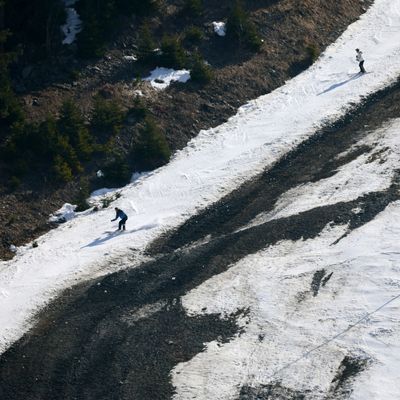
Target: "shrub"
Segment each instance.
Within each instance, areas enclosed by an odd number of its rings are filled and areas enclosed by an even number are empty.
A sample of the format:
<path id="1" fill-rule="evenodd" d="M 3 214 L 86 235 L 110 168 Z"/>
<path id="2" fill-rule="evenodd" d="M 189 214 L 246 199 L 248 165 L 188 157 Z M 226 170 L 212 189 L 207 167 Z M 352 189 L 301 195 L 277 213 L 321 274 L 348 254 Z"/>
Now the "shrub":
<path id="1" fill-rule="evenodd" d="M 114 155 L 110 161 L 105 165 L 102 168 L 104 175 L 103 179 L 107 184 L 112 185 L 122 186 L 128 183 L 130 179 L 130 169 L 126 161 L 122 156 L 118 155 Z"/>
<path id="2" fill-rule="evenodd" d="M 110 100 L 106 100 L 99 96 L 96 96 L 94 103 L 94 109 L 91 118 L 91 125 L 92 129 L 96 130 L 97 136 L 105 138 L 118 134 L 122 126 L 122 122 L 124 118 L 124 114 L 120 107 L 114 102 Z"/>
<path id="3" fill-rule="evenodd" d="M 106 197 L 101 200 L 102 206 L 102 208 L 108 208 L 109 206 L 115 199 L 108 197 Z"/>
<path id="4" fill-rule="evenodd" d="M 203 5 L 202 0 L 185 0 L 184 7 L 183 5 L 182 13 L 184 16 L 193 17 L 199 17 L 202 13 L 203 9 Z"/>
<path id="5" fill-rule="evenodd" d="M 64 183 L 70 182 L 73 178 L 72 171 L 68 164 L 61 156 L 57 155 L 54 160 L 53 170 L 55 174 L 57 181 Z"/>
<path id="6" fill-rule="evenodd" d="M 311 64 L 312 64 L 318 59 L 320 52 L 317 46 L 313 44 L 310 44 L 306 47 L 305 52 L 306 50 L 306 57 L 309 61 L 311 66 Z"/>
<path id="7" fill-rule="evenodd" d="M 198 44 L 204 39 L 204 35 L 203 31 L 199 28 L 195 26 L 188 27 L 185 33 L 185 42 L 191 44 Z"/>
<path id="8" fill-rule="evenodd" d="M 161 48 L 162 53 L 161 56 L 161 62 L 164 67 L 166 67 L 178 69 L 183 68 L 186 64 L 186 56 L 184 48 L 182 46 L 180 39 L 176 36 L 165 36 L 162 41 Z"/>
<path id="9" fill-rule="evenodd" d="M 15 190 L 21 185 L 21 180 L 16 176 L 12 176 L 9 180 L 9 186 L 10 190 L 14 191 Z"/>
<path id="10" fill-rule="evenodd" d="M 141 120 L 145 119 L 148 114 L 148 110 L 143 102 L 140 97 L 136 97 L 134 100 L 134 104 L 132 108 L 129 111 L 129 115 L 139 120 Z"/>
<path id="11" fill-rule="evenodd" d="M 133 152 L 134 162 L 140 170 L 150 170 L 161 166 L 168 162 L 171 154 L 167 141 L 161 130 L 151 118 L 147 117 L 143 128 L 139 132 L 139 140 Z"/>
<path id="12" fill-rule="evenodd" d="M 139 32 L 138 51 L 138 55 L 140 60 L 145 62 L 149 62 L 153 60 L 155 56 L 154 49 L 156 48 L 156 44 L 148 24 L 144 23 L 140 28 Z"/>
<path id="13" fill-rule="evenodd" d="M 77 197 L 75 201 L 73 201 L 77 204 L 76 211 L 80 212 L 86 210 L 91 207 L 90 206 L 87 201 L 88 197 L 90 196 L 89 187 L 89 183 L 87 179 L 82 178 L 80 181 L 79 189 Z"/>
<path id="14" fill-rule="evenodd" d="M 86 59 L 87 58 L 98 58 L 104 55 L 105 49 L 105 38 L 101 29 L 99 21 L 92 17 L 84 18 L 84 27 L 81 32 L 77 34 L 78 52 L 79 57 Z"/>
<path id="15" fill-rule="evenodd" d="M 22 109 L 12 88 L 9 72 L 9 64 L 14 58 L 15 54 L 4 52 L 3 47 L 9 35 L 8 31 L 0 31 L 0 142 L 5 138 L 11 125 L 15 123 L 23 121 L 24 117 Z M 0 1 L 0 15 L 3 10 L 1 8 L 2 4 Z"/>
<path id="16" fill-rule="evenodd" d="M 93 152 L 93 141 L 89 132 L 84 123 L 83 118 L 78 108 L 72 101 L 69 100 L 64 102 L 61 110 L 61 114 L 57 124 L 59 133 L 65 137 L 69 143 L 75 150 L 80 159 L 85 160 L 89 160 L 91 155 Z"/>
<path id="17" fill-rule="evenodd" d="M 213 76 L 213 72 L 210 66 L 203 60 L 201 58 L 198 54 L 194 58 L 194 62 L 190 72 L 191 79 L 195 82 L 203 84 L 205 84 L 209 83 Z"/>
<path id="18" fill-rule="evenodd" d="M 240 2 L 236 1 L 228 18 L 226 26 L 226 38 L 236 44 L 243 45 L 252 50 L 255 51 L 259 50 L 262 44 L 262 41 L 258 34 L 255 26 L 249 19 L 247 13 L 243 9 Z"/>
<path id="19" fill-rule="evenodd" d="M 78 45 L 79 55 L 84 58 L 91 57 L 98 57 L 104 55 L 105 44 L 109 39 L 112 32 L 118 24 L 118 19 L 121 15 L 134 14 L 143 16 L 147 16 L 156 12 L 159 5 L 158 1 L 152 0 L 81 0 L 76 3 L 77 10 L 83 22 L 83 29 L 78 35 Z"/>

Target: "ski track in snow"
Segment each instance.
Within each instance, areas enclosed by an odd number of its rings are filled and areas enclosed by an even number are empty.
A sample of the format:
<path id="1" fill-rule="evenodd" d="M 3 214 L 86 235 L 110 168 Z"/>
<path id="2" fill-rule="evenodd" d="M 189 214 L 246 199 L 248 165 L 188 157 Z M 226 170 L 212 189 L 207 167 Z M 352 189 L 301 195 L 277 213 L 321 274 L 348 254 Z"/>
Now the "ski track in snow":
<path id="1" fill-rule="evenodd" d="M 114 204 L 129 213 L 128 232 L 123 235 L 104 235 L 110 228 L 114 215 L 112 207 L 95 213 L 88 212 L 39 238 L 37 249 L 29 245 L 20 248 L 14 260 L 0 263 L 0 351 L 4 351 L 31 327 L 33 315 L 66 287 L 83 280 L 139 264 L 142 260 L 141 252 L 150 241 L 169 228 L 177 226 L 191 216 L 272 164 L 284 154 L 314 133 L 316 128 L 339 117 L 365 96 L 394 82 L 400 73 L 400 0 L 377 0 L 372 7 L 331 46 L 311 68 L 288 82 L 284 86 L 241 107 L 236 115 L 219 127 L 202 132 L 167 165 L 121 190 L 121 196 Z M 399 290 L 398 282 L 391 277 L 396 272 L 394 242 L 389 236 L 399 234 L 391 223 L 387 231 L 380 225 L 382 235 L 388 235 L 389 244 L 385 244 L 389 256 L 382 258 L 378 252 L 365 260 L 362 255 L 352 265 L 354 270 L 348 280 L 337 267 L 337 279 L 347 286 L 336 295 L 335 304 L 324 303 L 328 317 L 313 336 L 310 331 L 316 327 L 310 322 L 321 310 L 313 303 L 301 315 L 311 324 L 304 326 L 293 310 L 289 320 L 278 313 L 291 310 L 286 304 L 292 297 L 274 288 L 272 297 L 269 288 L 280 279 L 278 274 L 261 290 L 239 277 L 237 286 L 243 282 L 249 286 L 249 300 L 253 301 L 251 328 L 247 329 L 239 350 L 243 358 L 233 359 L 231 351 L 239 341 L 234 341 L 221 347 L 209 344 L 206 352 L 192 359 L 193 365 L 179 365 L 176 370 L 182 370 L 181 377 L 192 374 L 192 388 L 174 376 L 177 387 L 177 398 L 192 398 L 181 393 L 195 393 L 201 398 L 226 399 L 241 382 L 257 382 L 312 345 L 345 327 L 369 307 L 389 298 L 393 291 Z M 344 242 L 331 249 L 325 245 L 339 234 L 334 230 L 325 232 L 318 241 L 303 243 L 283 243 L 269 250 L 279 262 L 287 263 L 292 255 L 285 255 L 285 249 L 298 247 L 298 258 L 292 261 L 302 271 L 315 269 L 315 261 L 325 263 L 317 254 L 313 260 L 304 245 L 317 252 L 326 252 L 326 259 L 357 259 Z M 292 367 L 285 379 L 296 376 L 292 386 L 328 385 L 326 375 L 311 376 L 319 369 L 301 370 L 306 362 L 321 366 L 321 371 L 326 371 L 330 364 L 334 368 L 343 347 L 350 346 L 345 336 L 342 342 L 326 348 L 326 358 L 319 354 Z M 202 360 L 208 362 L 211 352 L 220 364 L 233 369 L 209 370 L 206 374 L 193 376 L 192 366 Z M 398 328 L 398 320 L 391 306 L 377 314 L 376 332 L 389 325 L 392 330 Z M 359 69 L 354 60 L 356 47 L 362 48 L 366 61 L 367 75 L 349 79 Z M 254 332 L 261 329 L 268 318 L 271 337 L 262 348 L 255 345 Z M 365 333 L 377 357 L 394 357 L 395 353 Z M 281 270 L 294 285 L 287 290 L 295 291 L 305 283 L 287 266 Z M 364 388 L 356 386 L 354 393 L 361 393 L 374 384 L 374 368 L 379 368 L 378 362 L 362 376 L 368 384 Z M 392 205 L 382 217 L 394 222 L 398 216 L 398 205 Z M 370 234 L 365 250 L 376 248 L 377 244 Z M 362 289 L 357 286 L 365 272 L 370 278 Z M 371 280 L 377 267 L 383 268 L 376 281 Z M 343 312 L 343 319 L 336 320 L 334 310 Z M 362 227 L 364 234 L 379 222 Z M 396 346 L 396 341 L 388 334 L 389 346 Z M 361 346 L 357 336 L 353 335 L 354 347 Z M 283 344 L 290 340 L 295 342 L 287 350 Z M 388 383 L 386 398 L 390 400 L 391 387 Z M 232 297 L 232 307 L 241 302 Z M 208 390 L 212 390 L 213 396 L 203 397 Z M 309 262 L 301 258 L 302 253 L 310 257 Z M 356 232 L 351 237 L 362 241 Z M 388 373 L 396 374 L 387 364 Z M 279 305 L 278 298 L 288 299 Z M 233 389 L 232 378 L 238 379 Z M 377 293 L 377 286 L 386 289 Z M 352 298 L 347 294 L 354 288 Z M 249 357 L 256 351 L 258 357 Z M 390 279 L 393 285 L 385 285 Z"/>

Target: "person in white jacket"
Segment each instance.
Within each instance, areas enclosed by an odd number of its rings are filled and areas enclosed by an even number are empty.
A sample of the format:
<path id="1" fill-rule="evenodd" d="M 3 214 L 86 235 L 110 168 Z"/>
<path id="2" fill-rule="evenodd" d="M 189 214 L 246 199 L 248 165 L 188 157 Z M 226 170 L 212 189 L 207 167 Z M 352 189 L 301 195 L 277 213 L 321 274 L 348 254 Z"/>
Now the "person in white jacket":
<path id="1" fill-rule="evenodd" d="M 357 56 L 356 54 L 356 59 L 359 63 L 360 71 L 361 73 L 365 73 L 366 72 L 364 68 L 364 59 L 361 50 L 357 48 L 356 50 Z"/>

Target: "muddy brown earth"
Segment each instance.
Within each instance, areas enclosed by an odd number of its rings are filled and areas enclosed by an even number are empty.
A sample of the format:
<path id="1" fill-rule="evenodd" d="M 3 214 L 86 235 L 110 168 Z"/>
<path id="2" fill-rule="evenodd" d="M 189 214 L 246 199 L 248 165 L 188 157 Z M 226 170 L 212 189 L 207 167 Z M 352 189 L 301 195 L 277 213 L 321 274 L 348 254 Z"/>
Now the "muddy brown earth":
<path id="1" fill-rule="evenodd" d="M 283 239 L 296 240 L 313 238 L 319 235 L 326 225 L 347 225 L 349 230 L 356 229 L 372 220 L 392 202 L 399 199 L 399 177 L 395 177 L 390 188 L 384 191 L 369 193 L 354 200 L 315 208 L 289 217 L 274 220 L 243 230 L 236 230 L 250 222 L 257 214 L 271 210 L 282 193 L 303 183 L 315 182 L 335 174 L 340 166 L 371 150 L 361 143 L 366 134 L 366 125 L 373 130 L 389 119 L 400 116 L 400 81 L 391 87 L 373 95 L 348 115 L 304 142 L 273 167 L 191 219 L 176 230 L 159 239 L 148 248 L 148 254 L 152 259 L 136 268 L 120 272 L 70 289 L 38 316 L 36 326 L 0 357 L 0 398 L 13 400 L 132 399 L 142 400 L 171 399 L 174 392 L 170 377 L 170 370 L 180 362 L 188 360 L 203 350 L 205 343 L 214 340 L 222 344 L 241 332 L 236 319 L 247 315 L 248 309 L 239 310 L 237 314 L 223 318 L 219 315 L 188 316 L 181 307 L 181 297 L 213 276 L 225 271 L 242 258 L 274 244 Z M 366 360 L 356 360 L 347 355 L 335 375 L 327 398 L 348 399 L 351 393 L 351 382 L 357 374 L 362 374 L 367 365 Z M 239 399 L 306 399 L 313 394 L 294 392 L 277 384 L 258 388 L 242 387 Z M 332 271 L 322 270 L 310 281 L 310 292 L 317 297 L 319 285 L 328 285 Z M 345 158 L 337 156 L 357 143 L 357 151 L 349 152 Z"/>
<path id="2" fill-rule="evenodd" d="M 314 46 L 317 52 L 322 50 L 335 39 L 368 8 L 372 1 L 332 0 L 246 0 L 246 6 L 265 41 L 261 51 L 256 54 L 229 46 L 224 39 L 213 34 L 210 21 L 225 20 L 233 3 L 229 0 L 214 1 L 208 0 L 204 2 L 204 15 L 195 23 L 206 32 L 206 38 L 198 48 L 215 70 L 215 77 L 209 85 L 203 87 L 190 83 L 173 85 L 165 92 L 156 92 L 143 83 L 135 84 L 136 75 L 146 76 L 149 71 L 148 67 L 134 65 L 122 57 L 135 53 L 136 37 L 138 23 L 131 21 L 120 37 L 115 39 L 105 57 L 97 62 L 83 63 L 65 55 L 56 60 L 33 66 L 31 74 L 27 79 L 21 80 L 22 69 L 16 72 L 16 84 L 19 88 L 29 120 L 40 120 L 49 115 L 56 115 L 63 101 L 68 98 L 74 99 L 88 118 L 94 95 L 103 89 L 127 109 L 133 106 L 134 90 L 141 90 L 145 95 L 145 104 L 165 133 L 172 150 L 180 149 L 201 130 L 219 125 L 235 114 L 239 106 L 280 86 L 293 75 L 301 71 L 299 66 L 306 56 L 306 46 Z M 16 192 L 10 192 L 7 178 L 3 177 L 0 161 L 0 258 L 9 258 L 13 255 L 9 250 L 10 244 L 21 245 L 37 237 L 51 228 L 47 220 L 49 215 L 66 202 L 75 202 L 79 187 L 78 179 L 64 187 L 56 188 L 42 176 L 29 177 Z M 152 21 L 158 30 L 160 37 L 165 33 L 182 33 L 188 24 L 184 19 L 177 17 L 176 9 L 182 5 L 182 1 L 168 1 L 162 15 Z M 134 121 L 127 124 L 121 135 L 117 137 L 117 148 L 125 152 L 138 134 Z M 92 180 L 99 165 L 87 166 L 86 176 Z"/>

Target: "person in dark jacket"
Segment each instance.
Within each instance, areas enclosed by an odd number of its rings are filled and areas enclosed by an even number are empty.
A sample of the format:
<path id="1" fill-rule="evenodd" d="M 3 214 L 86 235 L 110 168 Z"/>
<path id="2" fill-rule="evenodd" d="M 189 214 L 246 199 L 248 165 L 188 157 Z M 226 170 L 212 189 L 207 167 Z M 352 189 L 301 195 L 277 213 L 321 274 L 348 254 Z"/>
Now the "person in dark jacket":
<path id="1" fill-rule="evenodd" d="M 128 218 L 126 214 L 120 209 L 116 207 L 115 206 L 116 216 L 116 217 L 110 221 L 114 221 L 120 218 L 118 231 L 119 229 L 120 231 L 122 227 L 123 230 L 127 230 L 126 229 L 125 225 Z"/>

